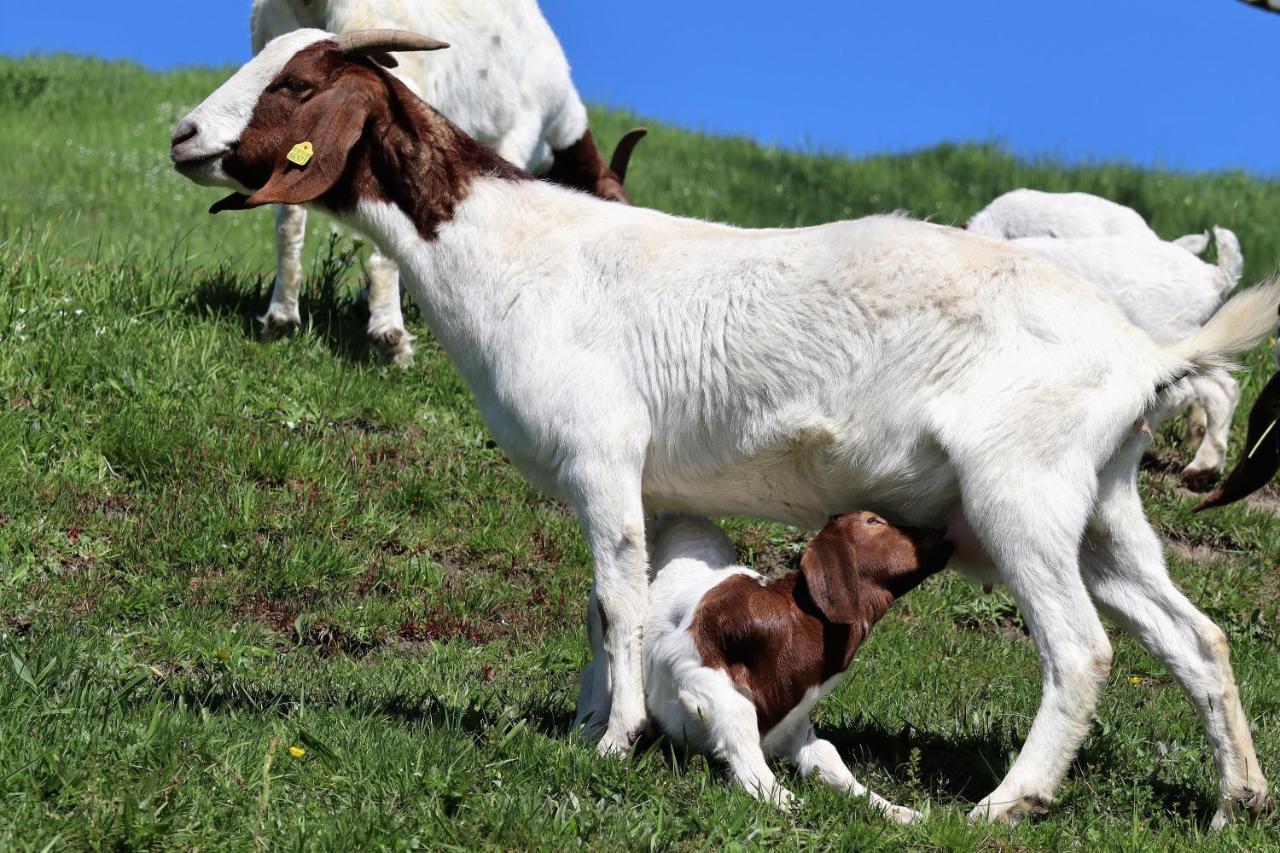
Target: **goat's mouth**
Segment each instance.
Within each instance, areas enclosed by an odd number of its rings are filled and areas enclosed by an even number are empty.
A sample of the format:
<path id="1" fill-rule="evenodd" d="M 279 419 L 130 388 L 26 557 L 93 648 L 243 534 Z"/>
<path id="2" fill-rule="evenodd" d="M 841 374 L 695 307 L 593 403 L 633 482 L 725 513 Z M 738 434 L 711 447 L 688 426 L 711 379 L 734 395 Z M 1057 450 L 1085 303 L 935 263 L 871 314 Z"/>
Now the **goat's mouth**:
<path id="1" fill-rule="evenodd" d="M 231 180 L 224 170 L 222 160 L 230 149 L 224 148 L 213 153 L 196 156 L 183 156 L 175 152 L 171 152 L 171 160 L 176 171 L 184 177 L 196 183 L 204 186 L 241 188 Z"/>

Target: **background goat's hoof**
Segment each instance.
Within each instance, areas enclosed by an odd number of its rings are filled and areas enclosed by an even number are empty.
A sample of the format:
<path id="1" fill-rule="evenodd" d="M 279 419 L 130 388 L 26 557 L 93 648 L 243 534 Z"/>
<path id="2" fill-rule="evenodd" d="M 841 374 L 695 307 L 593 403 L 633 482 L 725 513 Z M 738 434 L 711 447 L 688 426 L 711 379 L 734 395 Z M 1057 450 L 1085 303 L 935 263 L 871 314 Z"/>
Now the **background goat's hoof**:
<path id="1" fill-rule="evenodd" d="M 288 315 L 282 312 L 274 312 L 269 310 L 267 314 L 260 318 L 263 327 L 260 333 L 261 340 L 268 342 L 281 338 L 290 336 L 297 332 L 301 325 L 300 317 L 296 315 Z"/>
<path id="2" fill-rule="evenodd" d="M 1193 469 L 1189 467 L 1181 473 L 1180 478 L 1184 486 L 1190 490 L 1198 492 L 1206 492 L 1215 485 L 1219 478 L 1219 472 L 1215 469 Z"/>
<path id="3" fill-rule="evenodd" d="M 410 367 L 413 362 L 414 351 L 411 344 L 415 336 L 403 329 L 393 328 L 377 332 L 370 332 L 370 336 L 378 352 L 380 360 L 384 363 L 395 365 L 403 369 Z"/>
<path id="4" fill-rule="evenodd" d="M 1028 817 L 1038 817 L 1047 814 L 1049 810 L 1049 799 L 1036 795 L 1027 795 L 1009 801 L 993 802 L 991 796 L 985 799 L 969 813 L 969 820 L 974 822 L 983 820 L 1015 826 Z"/>
<path id="5" fill-rule="evenodd" d="M 1265 789 L 1257 791 L 1246 789 L 1233 796 L 1224 797 L 1211 822 L 1211 828 L 1216 830 L 1224 828 L 1228 824 L 1244 819 L 1251 820 L 1259 817 L 1273 809 L 1274 803 Z"/>

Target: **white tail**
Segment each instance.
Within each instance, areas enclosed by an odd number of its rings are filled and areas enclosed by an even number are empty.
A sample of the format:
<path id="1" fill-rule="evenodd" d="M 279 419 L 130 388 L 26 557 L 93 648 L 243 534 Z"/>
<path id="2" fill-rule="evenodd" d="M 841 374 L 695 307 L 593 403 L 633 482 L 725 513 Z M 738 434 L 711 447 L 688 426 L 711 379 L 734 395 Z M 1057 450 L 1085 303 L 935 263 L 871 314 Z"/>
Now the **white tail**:
<path id="1" fill-rule="evenodd" d="M 1213 368 L 1233 369 L 1234 365 L 1227 356 L 1252 349 L 1274 333 L 1280 320 L 1280 278 L 1275 278 L 1244 291 L 1227 301 L 1195 334 L 1165 349 L 1170 356 L 1191 368 L 1197 374 Z"/>

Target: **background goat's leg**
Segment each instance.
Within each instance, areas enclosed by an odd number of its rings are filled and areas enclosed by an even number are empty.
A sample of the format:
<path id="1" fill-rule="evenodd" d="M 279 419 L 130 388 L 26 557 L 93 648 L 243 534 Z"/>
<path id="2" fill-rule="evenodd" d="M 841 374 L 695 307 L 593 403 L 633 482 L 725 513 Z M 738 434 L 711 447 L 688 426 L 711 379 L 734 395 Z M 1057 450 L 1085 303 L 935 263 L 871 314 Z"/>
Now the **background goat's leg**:
<path id="1" fill-rule="evenodd" d="M 1186 484 L 1193 487 L 1207 487 L 1215 481 L 1225 466 L 1227 455 L 1229 435 L 1239 396 L 1239 386 L 1235 378 L 1225 371 L 1215 371 L 1191 380 L 1191 385 L 1205 413 L 1205 430 L 1193 461 L 1182 471 L 1181 478 Z"/>
<path id="2" fill-rule="evenodd" d="M 414 338 L 405 328 L 402 312 L 398 266 L 375 247 L 368 261 L 368 269 L 370 278 L 368 300 L 370 316 L 368 326 L 368 333 L 383 360 L 405 368 L 412 364 L 413 354 L 411 342 Z"/>
<path id="3" fill-rule="evenodd" d="M 1081 551 L 1084 577 L 1095 600 L 1107 615 L 1139 640 L 1150 653 L 1160 659 L 1184 688 L 1201 716 L 1213 752 L 1220 783 L 1220 807 L 1213 822 L 1216 827 L 1243 813 L 1259 813 L 1269 804 L 1268 785 L 1258 763 L 1246 717 L 1235 685 L 1225 634 L 1172 584 L 1165 567 L 1160 541 L 1144 516 L 1133 473 L 1141 450 L 1139 446 L 1127 470 L 1104 471 L 1101 494 Z"/>
<path id="4" fill-rule="evenodd" d="M 1020 500 L 1007 480 L 1002 489 L 980 488 L 968 493 L 983 496 L 977 501 L 965 501 L 965 515 L 1014 596 L 1037 647 L 1042 669 L 1042 694 L 1039 708 L 1020 754 L 999 786 L 972 810 L 970 817 L 1014 822 L 1029 814 L 1044 812 L 1083 739 L 1111 662 L 1111 646 L 1079 573 L 1077 550 L 1091 495 L 1084 472 L 1075 477 L 1027 476 L 1019 484 Z"/>
<path id="5" fill-rule="evenodd" d="M 299 294 L 303 274 L 301 260 L 301 254 L 304 241 L 307 215 L 305 207 L 290 205 L 277 205 L 276 210 L 276 229 L 277 271 L 271 298 L 266 314 L 261 318 L 264 324 L 262 335 L 264 340 L 269 340 L 294 331 L 300 326 Z"/>
<path id="6" fill-rule="evenodd" d="M 588 633 L 591 649 L 591 657 L 580 677 L 580 689 L 573 727 L 574 731 L 581 730 L 584 736 L 591 740 L 598 740 L 603 734 L 608 721 L 610 707 L 606 660 L 601 613 L 595 583 L 590 592 L 587 610 Z"/>
<path id="7" fill-rule="evenodd" d="M 642 635 L 648 595 L 647 560 L 639 462 L 630 472 L 624 464 L 576 464 L 569 490 L 594 557 L 595 586 L 602 627 L 609 715 L 607 728 L 597 747 L 601 754 L 626 754 L 646 724 L 642 661 Z M 601 704 L 605 698 L 597 696 L 593 700 Z"/>

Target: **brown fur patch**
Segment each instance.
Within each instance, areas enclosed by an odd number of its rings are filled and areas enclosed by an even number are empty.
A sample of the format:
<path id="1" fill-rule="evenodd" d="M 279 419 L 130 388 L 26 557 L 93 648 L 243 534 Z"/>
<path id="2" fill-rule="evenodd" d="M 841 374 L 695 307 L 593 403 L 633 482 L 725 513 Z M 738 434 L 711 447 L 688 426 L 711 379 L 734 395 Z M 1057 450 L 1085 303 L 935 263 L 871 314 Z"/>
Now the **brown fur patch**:
<path id="1" fill-rule="evenodd" d="M 623 186 L 623 179 L 605 163 L 594 141 L 592 132 L 588 129 L 580 139 L 567 148 L 553 152 L 553 165 L 546 175 L 548 180 L 593 194 L 604 199 L 630 204 L 631 200 Z"/>
<path id="2" fill-rule="evenodd" d="M 832 520 L 809 545 L 802 560 L 802 569 L 765 583 L 744 575 L 733 576 L 709 590 L 697 607 L 689 631 L 704 665 L 725 670 L 741 692 L 755 703 L 760 734 L 768 732 L 802 700 L 806 692 L 847 669 L 858 647 L 896 599 L 944 567 L 952 551 L 939 532 L 899 528 L 886 524 L 873 513 L 849 513 Z M 821 584 L 824 596 L 839 592 L 835 620 L 815 599 L 813 586 Z"/>

